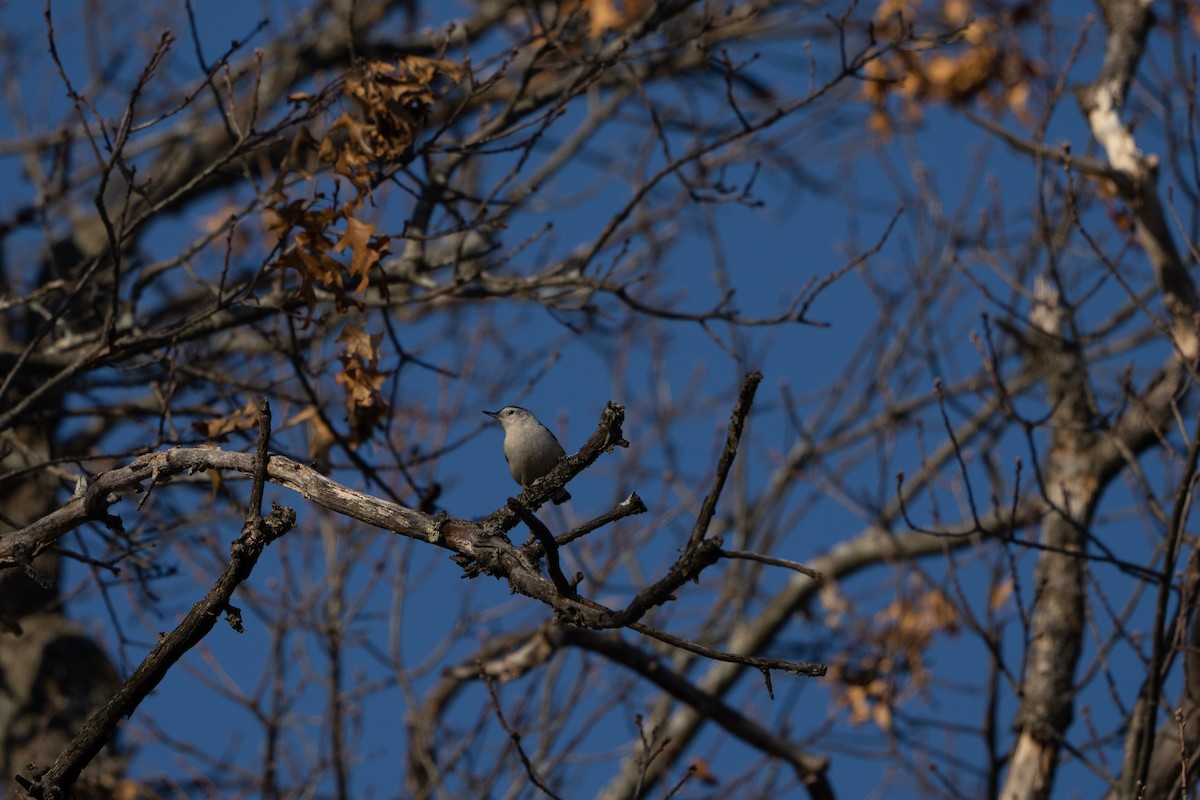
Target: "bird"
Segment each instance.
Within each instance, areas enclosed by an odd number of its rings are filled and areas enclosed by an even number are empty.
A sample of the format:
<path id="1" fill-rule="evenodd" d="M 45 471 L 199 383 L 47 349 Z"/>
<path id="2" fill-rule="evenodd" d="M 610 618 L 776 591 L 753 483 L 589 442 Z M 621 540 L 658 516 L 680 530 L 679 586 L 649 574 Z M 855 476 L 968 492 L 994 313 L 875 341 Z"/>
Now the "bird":
<path id="1" fill-rule="evenodd" d="M 499 423 L 505 433 L 503 448 L 513 479 L 524 488 L 551 471 L 566 453 L 552 432 L 539 422 L 532 412 L 517 406 L 507 406 L 496 412 L 482 411 Z M 565 488 L 560 488 L 550 499 L 556 504 L 560 504 L 572 498 Z"/>

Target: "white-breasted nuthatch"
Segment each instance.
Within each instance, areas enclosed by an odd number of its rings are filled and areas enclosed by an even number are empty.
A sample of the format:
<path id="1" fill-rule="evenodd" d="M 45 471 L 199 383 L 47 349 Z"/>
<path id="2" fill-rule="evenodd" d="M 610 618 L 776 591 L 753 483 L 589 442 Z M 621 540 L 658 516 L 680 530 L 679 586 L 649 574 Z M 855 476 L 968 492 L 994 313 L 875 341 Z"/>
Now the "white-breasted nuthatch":
<path id="1" fill-rule="evenodd" d="M 523 489 L 551 471 L 566 453 L 552 432 L 540 423 L 532 413 L 521 407 L 507 406 L 496 412 L 482 411 L 499 422 L 505 433 L 503 448 L 513 478 Z M 556 504 L 560 504 L 572 498 L 565 489 L 559 489 L 551 499 Z"/>

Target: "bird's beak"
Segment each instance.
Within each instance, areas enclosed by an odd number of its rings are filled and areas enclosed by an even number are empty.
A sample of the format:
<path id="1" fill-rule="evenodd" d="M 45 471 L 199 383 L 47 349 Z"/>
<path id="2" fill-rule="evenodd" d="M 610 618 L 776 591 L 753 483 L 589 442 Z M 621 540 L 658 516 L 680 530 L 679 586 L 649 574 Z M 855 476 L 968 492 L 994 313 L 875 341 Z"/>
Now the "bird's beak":
<path id="1" fill-rule="evenodd" d="M 485 410 L 481 412 L 493 418 L 498 418 L 498 416 L 499 412 L 493 412 Z"/>

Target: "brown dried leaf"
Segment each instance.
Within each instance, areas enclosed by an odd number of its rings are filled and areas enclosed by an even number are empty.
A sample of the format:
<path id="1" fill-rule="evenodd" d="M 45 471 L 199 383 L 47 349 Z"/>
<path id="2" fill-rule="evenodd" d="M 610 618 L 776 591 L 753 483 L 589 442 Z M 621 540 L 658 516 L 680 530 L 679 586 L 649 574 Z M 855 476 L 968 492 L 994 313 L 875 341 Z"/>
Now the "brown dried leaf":
<path id="1" fill-rule="evenodd" d="M 315 406 L 310 405 L 292 417 L 286 422 L 284 427 L 288 427 L 302 423 L 307 423 L 309 428 L 308 436 L 309 452 L 310 459 L 315 462 L 324 462 L 329 450 L 336 441 L 336 437 L 331 428 L 327 425 Z"/>
<path id="2" fill-rule="evenodd" d="M 583 5 L 589 14 L 589 37 L 598 39 L 610 30 L 620 30 L 625 22 L 624 15 L 617 10 L 612 0 L 583 0 Z"/>
<path id="3" fill-rule="evenodd" d="M 1014 587 L 1013 581 L 1010 579 L 993 586 L 989 594 L 989 610 L 993 612 L 997 611 L 1006 603 L 1013 593 Z"/>
<path id="4" fill-rule="evenodd" d="M 717 786 L 720 782 L 707 760 L 697 756 L 692 759 L 689 766 L 690 766 L 694 775 L 703 783 L 708 786 Z"/>
<path id="5" fill-rule="evenodd" d="M 381 61 L 366 62 L 346 77 L 343 83 L 343 95 L 358 102 L 358 114 L 342 113 L 334 123 L 322 143 L 320 151 L 323 159 L 334 166 L 335 171 L 351 180 L 361 194 L 366 193 L 373 178 L 372 172 L 400 160 L 412 146 L 430 111 L 445 91 L 444 83 L 458 83 L 468 73 L 463 66 L 447 61 L 410 55 L 396 63 Z"/>
<path id="6" fill-rule="evenodd" d="M 353 446 L 366 441 L 391 409 L 380 391 L 386 377 L 379 369 L 379 356 L 378 345 L 382 338 L 382 334 L 368 335 L 360 326 L 348 324 L 337 339 L 346 344 L 346 352 L 341 358 L 343 369 L 334 379 L 346 392 L 347 417 L 351 427 L 350 441 Z"/>
<path id="7" fill-rule="evenodd" d="M 944 20 L 951 25 L 956 26 L 960 26 L 964 24 L 971 18 L 972 10 L 970 0 L 943 0 L 941 12 Z"/>
<path id="8" fill-rule="evenodd" d="M 346 325 L 336 340 L 346 345 L 346 357 L 364 363 L 376 363 L 379 359 L 379 353 L 378 346 L 382 340 L 382 334 L 368 334 L 361 325 L 351 323 Z"/>
<path id="9" fill-rule="evenodd" d="M 362 291 L 368 284 L 370 270 L 379 260 L 387 248 L 387 240 L 372 240 L 372 235 L 376 227 L 376 223 L 367 224 L 353 217 L 346 217 L 346 230 L 331 249 L 331 253 L 339 253 L 349 247 L 353 252 L 350 268 L 350 275 L 359 277 L 359 284 L 353 291 Z"/>
<path id="10" fill-rule="evenodd" d="M 253 429 L 257 424 L 257 402 L 249 401 L 244 407 L 231 415 L 205 420 L 192 422 L 192 427 L 211 442 L 223 442 L 233 432 Z"/>

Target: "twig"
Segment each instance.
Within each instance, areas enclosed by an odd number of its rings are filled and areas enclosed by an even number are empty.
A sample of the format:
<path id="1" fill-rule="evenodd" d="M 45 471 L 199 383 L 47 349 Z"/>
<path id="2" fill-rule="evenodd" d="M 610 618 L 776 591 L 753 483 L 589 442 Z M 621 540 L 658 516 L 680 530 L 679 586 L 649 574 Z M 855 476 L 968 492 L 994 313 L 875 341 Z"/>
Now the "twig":
<path id="1" fill-rule="evenodd" d="M 558 548 L 554 538 L 547 527 L 515 498 L 508 498 L 507 506 L 518 514 L 542 546 L 546 559 L 547 572 L 559 593 L 565 597 L 572 597 L 576 594 L 574 589 L 561 570 Z"/>
<path id="2" fill-rule="evenodd" d="M 808 576 L 822 584 L 825 580 L 824 575 L 819 571 L 808 567 L 800 563 L 787 559 L 778 558 L 747 551 L 738 551 L 720 550 L 720 556 L 726 558 L 750 560 L 790 569 Z"/>
<path id="3" fill-rule="evenodd" d="M 752 404 L 757 387 L 763 376 L 760 371 L 752 371 L 745 376 L 737 401 L 732 413 L 724 449 L 721 455 L 710 491 L 706 498 L 689 539 L 688 549 L 693 548 L 700 542 L 707 530 L 715 512 L 717 503 L 737 451 L 745 420 Z"/>
<path id="4" fill-rule="evenodd" d="M 521 744 L 521 734 L 509 725 L 504 716 L 495 688 L 495 679 L 486 673 L 480 664 L 480 676 L 486 686 L 491 702 L 501 726 L 511 739 L 528 776 L 531 782 L 547 796 L 556 800 L 561 799 L 546 786 L 538 775 L 530 759 Z"/>
<path id="5" fill-rule="evenodd" d="M 555 544 L 559 549 L 593 531 L 606 526 L 625 517 L 644 513 L 648 510 L 639 496 L 635 493 L 631 493 L 629 497 L 622 501 L 612 509 L 597 517 L 553 539 Z M 542 557 L 547 549 L 541 541 L 535 539 L 526 543 L 522 548 L 531 560 L 535 560 Z"/>
<path id="6" fill-rule="evenodd" d="M 805 675 L 814 677 L 825 676 L 827 669 L 826 665 L 818 663 L 796 662 L 779 659 L 741 655 L 719 651 L 680 638 L 641 623 L 629 623 L 628 628 L 671 645 L 703 656 L 709 659 L 753 667 L 765 673 L 769 670 L 777 670 L 797 675 Z"/>
<path id="7" fill-rule="evenodd" d="M 770 731 L 719 696 L 700 688 L 695 682 L 652 654 L 626 642 L 617 633 L 599 633 L 571 627 L 559 627 L 557 631 L 564 643 L 584 648 L 600 654 L 632 671 L 666 691 L 756 750 L 784 760 L 792 766 L 801 780 L 807 784 L 823 779 L 829 763 L 827 758 L 806 754 L 798 744 Z"/>

